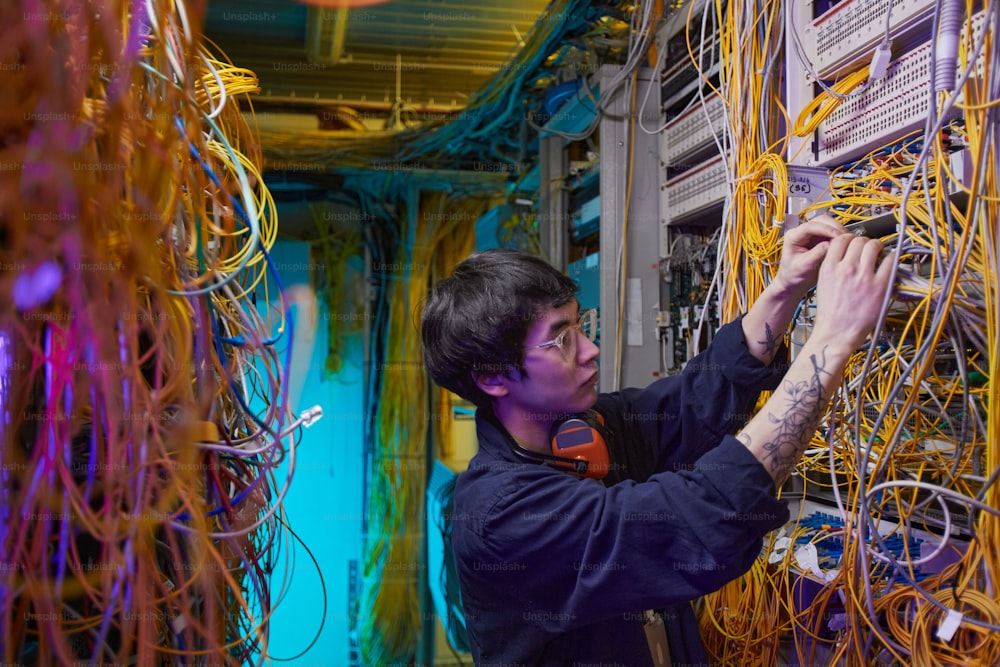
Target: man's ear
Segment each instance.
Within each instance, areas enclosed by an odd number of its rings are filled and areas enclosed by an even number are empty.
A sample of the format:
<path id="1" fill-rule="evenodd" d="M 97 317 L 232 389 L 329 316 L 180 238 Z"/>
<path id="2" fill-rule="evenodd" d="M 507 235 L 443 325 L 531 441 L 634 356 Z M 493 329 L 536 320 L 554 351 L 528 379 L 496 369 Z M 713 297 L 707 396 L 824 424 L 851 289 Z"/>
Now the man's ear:
<path id="1" fill-rule="evenodd" d="M 507 385 L 509 379 L 499 374 L 489 374 L 473 372 L 472 375 L 477 386 L 486 394 L 494 398 L 504 397 L 509 393 L 509 389 Z"/>

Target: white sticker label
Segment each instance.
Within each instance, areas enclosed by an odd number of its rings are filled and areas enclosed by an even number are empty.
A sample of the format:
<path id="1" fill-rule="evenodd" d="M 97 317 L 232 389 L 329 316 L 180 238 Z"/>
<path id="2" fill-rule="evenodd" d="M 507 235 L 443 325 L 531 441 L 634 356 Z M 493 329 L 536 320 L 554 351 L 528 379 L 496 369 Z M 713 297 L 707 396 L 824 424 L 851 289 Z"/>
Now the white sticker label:
<path id="1" fill-rule="evenodd" d="M 642 284 L 639 278 L 629 278 L 626 282 L 626 345 L 631 346 L 641 347 L 643 343 L 642 300 Z"/>

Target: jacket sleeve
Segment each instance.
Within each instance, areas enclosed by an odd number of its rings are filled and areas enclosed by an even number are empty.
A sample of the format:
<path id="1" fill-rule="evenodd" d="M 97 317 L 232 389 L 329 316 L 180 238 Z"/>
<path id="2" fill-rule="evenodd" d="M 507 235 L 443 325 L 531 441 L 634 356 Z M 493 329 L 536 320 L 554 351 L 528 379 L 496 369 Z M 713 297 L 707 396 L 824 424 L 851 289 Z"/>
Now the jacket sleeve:
<path id="1" fill-rule="evenodd" d="M 626 422 L 623 426 L 626 433 L 638 433 L 642 442 L 654 444 L 659 448 L 656 470 L 676 470 L 678 466 L 690 464 L 721 441 L 724 435 L 735 433 L 750 418 L 759 393 L 776 387 L 787 370 L 787 352 L 781 348 L 771 366 L 765 366 L 748 351 L 739 319 L 722 327 L 707 349 L 689 361 L 680 375 L 661 379 L 644 388 L 630 388 L 608 398 L 620 402 L 612 411 L 620 411 Z"/>
<path id="2" fill-rule="evenodd" d="M 763 535 L 788 520 L 787 506 L 775 499 L 772 479 L 743 445 L 730 436 L 718 447 L 701 457 L 690 470 L 657 473 L 642 483 L 626 481 L 611 487 L 538 466 L 517 475 L 517 483 L 498 490 L 479 519 L 466 525 L 476 534 L 455 535 L 462 577 L 484 600 L 476 600 L 478 606 L 524 608 L 525 619 L 547 631 L 556 632 L 620 615 L 695 599 L 744 573 L 758 556 Z"/>

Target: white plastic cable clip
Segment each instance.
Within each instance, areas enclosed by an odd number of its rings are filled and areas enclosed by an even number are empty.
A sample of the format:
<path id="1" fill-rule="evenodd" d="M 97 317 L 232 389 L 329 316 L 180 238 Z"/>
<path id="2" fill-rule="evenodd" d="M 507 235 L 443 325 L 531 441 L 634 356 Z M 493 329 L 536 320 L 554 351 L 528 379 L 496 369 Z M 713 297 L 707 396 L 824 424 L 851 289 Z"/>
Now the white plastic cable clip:
<path id="1" fill-rule="evenodd" d="M 955 633 L 963 620 L 964 616 L 961 612 L 953 609 L 949 609 L 937 630 L 937 637 L 943 641 L 948 642 L 952 639 Z"/>

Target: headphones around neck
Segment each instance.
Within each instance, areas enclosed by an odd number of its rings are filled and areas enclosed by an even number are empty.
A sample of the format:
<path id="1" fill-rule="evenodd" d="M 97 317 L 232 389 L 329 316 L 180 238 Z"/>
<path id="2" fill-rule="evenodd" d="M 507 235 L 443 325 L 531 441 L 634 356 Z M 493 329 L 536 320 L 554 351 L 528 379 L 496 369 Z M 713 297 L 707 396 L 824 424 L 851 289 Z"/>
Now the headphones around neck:
<path id="1" fill-rule="evenodd" d="M 522 458 L 537 463 L 542 463 L 584 478 L 601 479 L 606 476 L 610 468 L 610 457 L 607 443 L 609 436 L 601 414 L 593 410 L 588 411 L 554 423 L 550 437 L 552 454 L 544 454 L 529 450 L 513 442 L 513 452 Z"/>

